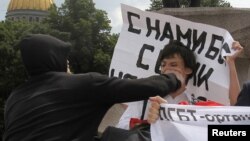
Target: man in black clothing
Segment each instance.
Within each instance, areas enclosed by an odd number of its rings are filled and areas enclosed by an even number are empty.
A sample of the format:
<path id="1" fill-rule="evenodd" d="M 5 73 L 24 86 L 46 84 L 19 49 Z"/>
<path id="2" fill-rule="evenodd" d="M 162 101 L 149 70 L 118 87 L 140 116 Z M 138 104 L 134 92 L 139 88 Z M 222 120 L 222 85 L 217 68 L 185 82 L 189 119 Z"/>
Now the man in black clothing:
<path id="1" fill-rule="evenodd" d="M 152 76 L 147 78 L 132 80 L 124 80 L 113 77 L 111 78 L 97 73 L 75 74 L 71 74 L 67 73 L 67 58 L 70 45 L 58 39 L 48 35 L 37 34 L 26 36 L 18 45 L 21 51 L 23 62 L 30 76 L 27 82 L 14 90 L 9 97 L 6 103 L 4 116 L 6 129 L 4 135 L 3 141 L 50 141 L 54 140 L 63 141 L 91 141 L 97 132 L 98 127 L 107 110 L 115 103 L 128 102 L 147 99 L 152 96 L 158 95 L 163 97 L 169 93 L 177 90 L 184 82 L 182 77 L 173 74 Z"/>
<path id="2" fill-rule="evenodd" d="M 249 81 L 244 84 L 242 89 L 239 95 L 235 106 L 250 106 L 250 81 Z"/>

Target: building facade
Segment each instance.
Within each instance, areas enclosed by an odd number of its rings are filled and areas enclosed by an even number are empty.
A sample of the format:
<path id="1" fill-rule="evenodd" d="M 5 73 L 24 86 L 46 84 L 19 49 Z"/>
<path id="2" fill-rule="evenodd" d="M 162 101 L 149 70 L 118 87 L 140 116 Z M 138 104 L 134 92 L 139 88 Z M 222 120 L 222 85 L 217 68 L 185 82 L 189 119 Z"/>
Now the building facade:
<path id="1" fill-rule="evenodd" d="M 10 0 L 6 15 L 6 18 L 7 20 L 18 21 L 22 20 L 32 22 L 41 22 L 48 14 L 48 9 L 54 4 L 53 0 Z"/>

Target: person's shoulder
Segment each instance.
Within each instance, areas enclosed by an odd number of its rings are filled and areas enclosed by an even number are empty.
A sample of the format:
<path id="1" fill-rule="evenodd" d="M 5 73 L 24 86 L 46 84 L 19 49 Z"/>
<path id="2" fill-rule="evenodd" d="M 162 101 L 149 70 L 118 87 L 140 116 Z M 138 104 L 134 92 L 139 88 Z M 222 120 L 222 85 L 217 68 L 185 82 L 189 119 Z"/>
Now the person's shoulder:
<path id="1" fill-rule="evenodd" d="M 56 80 L 63 80 L 65 82 L 66 80 L 66 84 L 68 82 L 73 82 L 73 80 L 75 84 L 77 82 L 81 83 L 82 81 L 86 81 L 90 82 L 92 78 L 92 76 L 90 74 L 86 73 L 71 74 L 63 72 L 56 72 L 58 73 L 54 73 L 51 77 L 52 79 L 52 77 Z"/>
<path id="2" fill-rule="evenodd" d="M 86 74 L 93 76 L 108 76 L 97 72 L 89 72 Z"/>
<path id="3" fill-rule="evenodd" d="M 105 80 L 110 78 L 114 78 L 109 76 L 108 75 L 96 72 L 88 72 L 87 75 L 88 75 L 95 80 L 95 79 L 98 80 Z"/>
<path id="4" fill-rule="evenodd" d="M 89 82 L 94 81 L 92 82 L 97 81 L 103 81 L 108 79 L 109 77 L 106 75 L 96 72 L 89 72 L 87 73 L 72 74 L 68 74 L 68 77 L 75 79 L 88 79 Z"/>
<path id="5" fill-rule="evenodd" d="M 92 76 L 97 76 L 102 74 L 99 73 L 92 72 L 84 73 L 79 73 L 73 74 L 62 72 L 56 72 L 58 73 L 54 73 L 54 75 L 65 77 L 77 77 Z"/>

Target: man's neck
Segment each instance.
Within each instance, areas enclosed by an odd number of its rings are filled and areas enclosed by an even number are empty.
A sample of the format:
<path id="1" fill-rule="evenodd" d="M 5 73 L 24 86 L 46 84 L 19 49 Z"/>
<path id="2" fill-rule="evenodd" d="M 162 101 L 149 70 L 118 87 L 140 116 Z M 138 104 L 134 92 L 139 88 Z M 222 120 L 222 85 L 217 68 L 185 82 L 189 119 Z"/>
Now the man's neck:
<path id="1" fill-rule="evenodd" d="M 174 99 L 178 96 L 182 94 L 183 93 L 179 93 L 175 92 L 176 93 L 170 93 L 170 96 Z"/>
<path id="2" fill-rule="evenodd" d="M 170 92 L 170 96 L 174 99 L 178 96 L 184 93 L 186 89 L 186 87 L 185 87 L 183 88 L 182 88 L 175 92 L 171 93 Z"/>

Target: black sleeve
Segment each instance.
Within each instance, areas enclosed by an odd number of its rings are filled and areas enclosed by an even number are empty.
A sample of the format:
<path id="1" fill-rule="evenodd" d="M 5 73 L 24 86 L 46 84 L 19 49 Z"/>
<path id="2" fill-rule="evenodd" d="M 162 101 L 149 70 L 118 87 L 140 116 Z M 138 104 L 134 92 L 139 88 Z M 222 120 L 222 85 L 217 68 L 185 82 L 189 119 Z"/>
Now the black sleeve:
<path id="1" fill-rule="evenodd" d="M 237 102 L 235 106 L 250 106 L 250 82 L 244 84 L 242 89 L 238 97 Z"/>
<path id="2" fill-rule="evenodd" d="M 93 79 L 92 84 L 92 92 L 93 96 L 96 96 L 96 98 L 104 102 L 113 103 L 129 102 L 148 99 L 149 97 L 158 95 L 163 97 L 170 93 L 171 92 L 177 90 L 180 86 L 180 82 L 176 77 L 174 74 L 162 75 L 157 75 L 146 78 L 138 79 L 121 79 L 113 77 L 114 78 L 110 78 L 104 75 L 92 74 Z"/>

